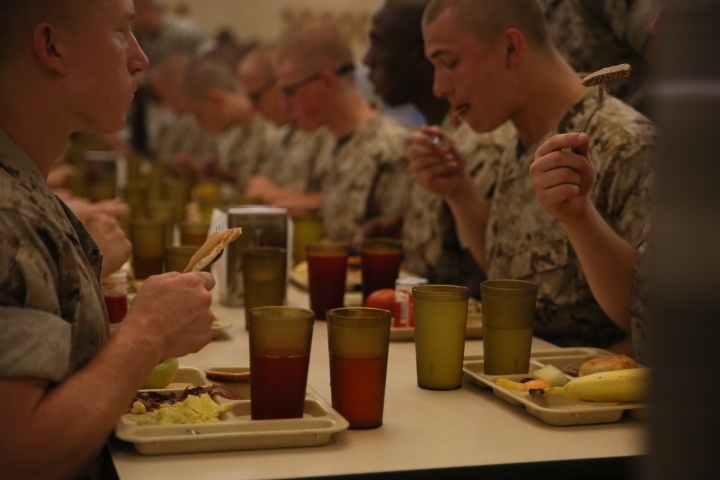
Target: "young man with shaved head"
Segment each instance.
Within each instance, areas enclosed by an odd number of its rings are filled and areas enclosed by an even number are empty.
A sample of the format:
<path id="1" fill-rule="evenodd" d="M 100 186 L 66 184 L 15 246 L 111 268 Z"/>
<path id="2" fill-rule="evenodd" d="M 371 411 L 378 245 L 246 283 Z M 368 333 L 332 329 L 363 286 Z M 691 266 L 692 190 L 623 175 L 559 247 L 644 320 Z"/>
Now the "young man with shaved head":
<path id="1" fill-rule="evenodd" d="M 549 40 L 541 7 L 537 0 L 432 0 L 424 13 L 423 28 L 426 55 L 435 66 L 434 93 L 448 99 L 454 111 L 478 132 L 489 132 L 510 119 L 517 131 L 515 142 L 504 153 L 491 197 L 476 189 L 462 167 L 461 155 L 455 148 L 438 148 L 425 136 L 415 136 L 411 150 L 411 168 L 415 179 L 446 201 L 474 257 L 490 278 L 512 278 L 528 280 L 539 284 L 534 334 L 559 345 L 588 345 L 632 352 L 627 333 L 605 314 L 593 296 L 579 262 L 563 230 L 537 201 L 528 170 L 538 145 L 553 134 L 579 132 L 598 101 L 596 90 L 584 87 L 578 74 L 568 65 Z M 584 133 L 577 133 L 576 147 L 593 159 L 596 175 L 589 195 L 601 215 L 625 239 L 636 244 L 643 236 L 643 208 L 647 202 L 646 178 L 651 174 L 657 132 L 648 119 L 608 94 Z"/>
<path id="2" fill-rule="evenodd" d="M 374 111 L 364 98 L 352 74 L 354 66 L 352 53 L 347 40 L 333 27 L 320 25 L 302 30 L 285 41 L 279 50 L 276 73 L 283 104 L 291 121 L 304 131 L 313 131 L 324 126 L 336 140 L 328 171 L 324 176 L 320 193 L 316 195 L 303 195 L 288 202 L 290 207 L 319 210 L 322 215 L 326 236 L 336 240 L 351 241 L 360 225 L 378 216 L 399 214 L 407 207 L 409 180 L 406 161 L 407 131 L 391 120 Z"/>
<path id="3" fill-rule="evenodd" d="M 0 472 L 4 479 L 86 478 L 118 420 L 153 367 L 163 358 L 178 357 L 198 350 L 210 341 L 213 316 L 209 309 L 214 281 L 210 273 L 166 274 L 149 278 L 136 296 L 125 318 L 111 337 L 98 276 L 102 254 L 81 223 L 47 186 L 46 178 L 53 162 L 63 153 L 72 132 L 112 133 L 122 128 L 137 85 L 137 76 L 149 65 L 131 30 L 134 11 L 132 0 L 4 0 L 0 4 L 0 393 Z"/>

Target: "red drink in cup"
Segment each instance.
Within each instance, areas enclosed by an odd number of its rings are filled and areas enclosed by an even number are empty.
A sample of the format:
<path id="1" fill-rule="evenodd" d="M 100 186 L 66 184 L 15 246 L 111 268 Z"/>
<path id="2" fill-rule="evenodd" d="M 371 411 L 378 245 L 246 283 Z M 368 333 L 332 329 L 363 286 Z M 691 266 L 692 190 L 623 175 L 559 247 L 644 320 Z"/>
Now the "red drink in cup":
<path id="1" fill-rule="evenodd" d="M 330 370 L 332 389 L 332 406 L 345 417 L 354 429 L 363 429 L 376 428 L 382 424 L 387 366 L 387 357 L 371 359 L 347 359 L 330 355 Z"/>
<path id="2" fill-rule="evenodd" d="M 252 373 L 257 376 L 256 381 L 252 383 L 251 393 L 252 419 L 302 418 L 304 409 L 304 400 L 307 382 L 307 377 L 309 362 L 309 355 L 283 358 L 263 356 L 252 354 L 250 358 L 250 368 Z"/>
<path id="3" fill-rule="evenodd" d="M 311 243 L 306 246 L 306 255 L 308 266 L 308 280 L 309 286 L 310 308 L 315 314 L 317 319 L 325 319 L 325 314 L 327 310 L 344 306 L 344 299 L 346 284 L 348 254 L 349 246 L 344 243 Z"/>
<path id="4" fill-rule="evenodd" d="M 395 288 L 395 282 L 399 275 L 401 259 L 401 242 L 399 239 L 385 238 L 374 238 L 364 241 L 361 248 L 361 262 L 362 284 L 363 302 L 373 291 L 385 288 Z"/>

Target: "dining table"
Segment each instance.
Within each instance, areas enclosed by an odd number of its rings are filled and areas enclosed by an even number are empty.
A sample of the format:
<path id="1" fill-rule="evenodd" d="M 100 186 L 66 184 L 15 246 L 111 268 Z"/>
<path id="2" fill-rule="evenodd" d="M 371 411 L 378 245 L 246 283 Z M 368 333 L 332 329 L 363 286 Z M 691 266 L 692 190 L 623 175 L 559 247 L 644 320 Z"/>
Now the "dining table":
<path id="1" fill-rule="evenodd" d="M 328 442 L 322 445 L 149 455 L 139 453 L 132 444 L 112 436 L 107 447 L 120 480 L 153 479 L 193 480 L 206 479 L 222 480 L 306 478 L 393 478 L 401 479 L 448 478 L 550 478 L 557 479 L 634 478 L 647 454 L 647 421 L 638 416 L 624 415 L 617 421 L 598 424 L 562 426 L 550 425 L 529 414 L 523 407 L 504 401 L 487 388 L 465 377 L 459 389 L 438 391 L 422 389 L 417 386 L 414 342 L 410 338 L 391 342 L 389 349 L 383 423 L 379 428 L 364 430 L 341 430 L 333 433 Z M 249 346 L 244 307 L 226 306 L 216 297 L 212 309 L 222 329 L 201 351 L 179 358 L 180 367 L 249 366 Z M 331 397 L 327 330 L 325 321 L 317 320 L 314 327 L 307 385 L 330 405 Z M 308 308 L 309 298 L 306 290 L 290 283 L 286 298 L 286 305 Z M 468 338 L 465 345 L 465 357 L 483 354 L 482 338 Z M 539 338 L 533 338 L 532 352 L 560 348 Z M 360 305 L 359 292 L 347 292 L 345 305 Z"/>

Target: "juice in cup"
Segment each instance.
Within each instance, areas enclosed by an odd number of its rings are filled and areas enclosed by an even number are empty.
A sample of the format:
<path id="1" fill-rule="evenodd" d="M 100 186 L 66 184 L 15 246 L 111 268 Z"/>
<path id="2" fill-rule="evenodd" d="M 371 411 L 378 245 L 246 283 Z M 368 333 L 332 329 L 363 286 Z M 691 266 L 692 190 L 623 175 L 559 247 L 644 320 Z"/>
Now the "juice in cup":
<path id="1" fill-rule="evenodd" d="M 325 319 L 326 310 L 343 307 L 346 284 L 348 253 L 348 245 L 341 243 L 314 243 L 306 245 L 306 254 L 308 265 L 308 280 L 309 286 L 310 308 L 315 314 L 317 319 Z"/>
<path id="2" fill-rule="evenodd" d="M 362 284 L 363 302 L 373 291 L 385 288 L 395 288 L 395 282 L 399 275 L 401 259 L 401 243 L 399 239 L 383 238 L 375 238 L 364 241 L 361 250 L 361 264 Z"/>
<path id="3" fill-rule="evenodd" d="M 354 429 L 366 429 L 378 427 L 382 424 L 387 364 L 387 357 L 370 359 L 347 359 L 331 355 L 330 361 L 332 392 L 332 406 L 345 417 Z"/>
<path id="4" fill-rule="evenodd" d="M 304 410 L 304 400 L 307 382 L 307 377 L 309 362 L 309 355 L 290 357 L 273 357 L 250 354 L 250 368 L 253 376 L 258 376 L 262 380 L 253 382 L 251 390 L 252 419 L 302 418 Z"/>

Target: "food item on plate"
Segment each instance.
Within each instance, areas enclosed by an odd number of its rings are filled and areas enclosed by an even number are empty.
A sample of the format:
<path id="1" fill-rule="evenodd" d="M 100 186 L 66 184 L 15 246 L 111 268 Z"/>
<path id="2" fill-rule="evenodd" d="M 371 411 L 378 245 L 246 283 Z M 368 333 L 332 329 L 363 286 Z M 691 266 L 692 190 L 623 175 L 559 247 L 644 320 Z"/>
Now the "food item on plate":
<path id="1" fill-rule="evenodd" d="M 505 377 L 501 377 L 496 380 L 496 384 L 500 386 L 509 390 L 518 391 L 528 391 L 531 389 L 537 389 L 550 388 L 550 384 L 544 380 L 536 379 L 527 379 L 520 382 L 516 382 Z"/>
<path id="2" fill-rule="evenodd" d="M 221 382 L 249 383 L 251 379 L 251 375 L 249 371 L 244 371 L 240 372 L 236 371 L 226 371 L 218 369 L 206 369 L 205 372 L 206 377 L 210 380 Z"/>
<path id="3" fill-rule="evenodd" d="M 220 253 L 227 245 L 236 239 L 242 234 L 242 229 L 238 227 L 213 232 L 204 243 L 191 258 L 184 272 L 196 271 L 200 271 L 209 265 Z"/>
<path id="4" fill-rule="evenodd" d="M 646 398 L 649 376 L 649 368 L 632 368 L 631 369 L 619 370 L 595 373 L 573 379 L 561 387 L 530 389 L 530 394 L 537 396 L 562 396 L 578 400 L 601 402 L 633 402 L 640 401 Z"/>
<path id="5" fill-rule="evenodd" d="M 618 354 L 616 355 L 605 355 L 593 358 L 584 362 L 579 366 L 578 375 L 580 377 L 594 373 L 617 370 L 636 368 L 639 366 L 635 360 L 623 354 Z"/>
<path id="6" fill-rule="evenodd" d="M 384 309 L 392 312 L 395 307 L 395 290 L 390 288 L 385 288 L 376 290 L 369 294 L 364 303 L 365 308 L 366 307 Z"/>
<path id="7" fill-rule="evenodd" d="M 556 387 L 563 386 L 569 381 L 563 372 L 552 364 L 548 364 L 543 367 L 532 372 L 533 376 L 538 379 L 543 380 L 551 386 Z"/>
<path id="8" fill-rule="evenodd" d="M 229 410 L 233 407 L 232 403 L 217 404 L 206 392 L 199 395 L 189 395 L 181 401 L 174 403 L 162 403 L 159 408 L 148 412 L 144 404 L 138 400 L 134 402 L 130 413 L 137 416 L 134 421 L 138 425 L 182 424 L 193 423 L 197 423 L 218 422 L 221 414 Z"/>
<path id="9" fill-rule="evenodd" d="M 179 364 L 177 358 L 168 358 L 162 360 L 155 366 L 145 379 L 141 388 L 144 389 L 161 389 L 167 387 L 174 379 L 179 368 Z"/>

